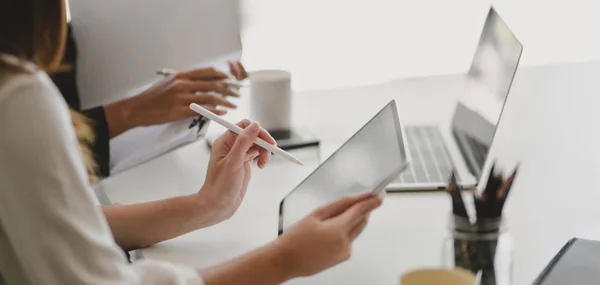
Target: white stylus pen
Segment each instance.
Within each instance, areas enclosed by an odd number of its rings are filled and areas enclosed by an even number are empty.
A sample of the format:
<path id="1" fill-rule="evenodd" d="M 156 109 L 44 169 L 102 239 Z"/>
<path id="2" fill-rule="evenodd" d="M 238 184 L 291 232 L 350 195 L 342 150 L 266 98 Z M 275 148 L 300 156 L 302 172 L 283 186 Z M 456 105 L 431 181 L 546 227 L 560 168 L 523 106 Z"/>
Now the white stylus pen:
<path id="1" fill-rule="evenodd" d="M 233 132 L 239 135 L 243 130 L 238 126 L 218 116 L 199 105 L 195 103 L 189 105 L 190 109 L 207 118 L 219 124 Z M 260 138 L 256 139 L 255 144 L 271 152 L 299 165 L 304 166 L 304 164 L 295 157 L 287 152 L 277 147 L 266 142 Z"/>

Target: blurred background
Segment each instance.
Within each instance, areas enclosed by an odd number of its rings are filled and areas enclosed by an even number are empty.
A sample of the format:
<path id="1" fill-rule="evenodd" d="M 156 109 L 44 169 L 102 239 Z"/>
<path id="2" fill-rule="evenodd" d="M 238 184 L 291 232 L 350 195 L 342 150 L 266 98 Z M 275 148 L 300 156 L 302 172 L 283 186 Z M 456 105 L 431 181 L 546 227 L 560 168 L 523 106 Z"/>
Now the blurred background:
<path id="1" fill-rule="evenodd" d="M 243 61 L 250 70 L 275 67 L 289 70 L 293 75 L 294 90 L 300 91 L 375 84 L 401 77 L 411 77 L 464 72 L 468 69 L 489 5 L 493 5 L 525 46 L 521 67 L 562 62 L 581 61 L 600 58 L 600 42 L 597 37 L 600 19 L 597 15 L 596 2 L 580 0 L 571 1 L 511 0 L 486 1 L 472 0 L 428 0 L 408 1 L 386 0 L 241 0 L 242 16 Z"/>

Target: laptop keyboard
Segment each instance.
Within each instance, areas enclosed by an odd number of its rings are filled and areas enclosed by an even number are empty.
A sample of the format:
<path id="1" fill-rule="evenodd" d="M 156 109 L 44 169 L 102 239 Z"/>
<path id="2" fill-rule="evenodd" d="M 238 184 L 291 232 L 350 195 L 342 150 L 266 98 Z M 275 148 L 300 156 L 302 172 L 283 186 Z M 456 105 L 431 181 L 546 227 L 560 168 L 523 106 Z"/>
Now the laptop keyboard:
<path id="1" fill-rule="evenodd" d="M 402 173 L 394 182 L 399 183 L 447 183 L 453 169 L 453 165 L 438 126 L 420 126 L 416 127 L 406 127 L 405 129 L 409 152 L 412 158 L 412 162 L 409 168 Z"/>

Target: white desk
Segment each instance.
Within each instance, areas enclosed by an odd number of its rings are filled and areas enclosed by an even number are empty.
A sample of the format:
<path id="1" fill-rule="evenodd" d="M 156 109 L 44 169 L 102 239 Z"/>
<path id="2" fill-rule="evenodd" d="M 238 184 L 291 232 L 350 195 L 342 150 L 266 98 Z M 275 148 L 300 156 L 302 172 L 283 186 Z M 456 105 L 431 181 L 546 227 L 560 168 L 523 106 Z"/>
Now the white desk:
<path id="1" fill-rule="evenodd" d="M 600 239 L 600 225 L 596 223 L 600 214 L 600 192 L 596 188 L 596 178 L 600 171 L 600 116 L 596 112 L 600 105 L 600 61 L 520 69 L 490 153 L 511 167 L 517 158 L 521 163 L 520 174 L 507 205 L 508 228 L 516 242 L 514 284 L 529 284 L 564 243 L 572 236 Z M 418 194 L 388 194 L 382 208 L 372 215 L 369 225 L 363 235 L 356 241 L 351 260 L 317 276 L 293 281 L 288 284 L 396 284 L 400 273 L 413 268 L 440 265 L 442 244 L 446 234 L 450 201 L 446 193 L 422 193 Z M 302 168 L 275 159 L 265 170 L 255 170 L 245 201 L 232 219 L 211 228 L 200 230 L 143 250 L 145 258 L 166 260 L 201 267 L 223 261 L 266 243 L 276 237 L 278 204 L 281 198 L 318 164 L 310 153 L 299 154 L 309 166 Z M 397 98 L 402 116 L 408 118 L 410 112 L 431 100 L 436 107 L 422 111 L 445 110 L 459 90 L 453 75 L 411 80 L 401 80 L 384 85 L 296 94 L 294 98 L 294 120 L 314 130 L 323 140 L 325 152 L 329 153 L 391 98 Z M 180 149 L 122 174 L 103 181 L 101 187 L 113 201 L 124 204 L 146 201 L 194 192 L 201 187 L 209 153 L 204 142 L 199 142 Z M 243 108 L 228 117 L 243 117 Z M 342 131 L 333 132 L 340 126 Z"/>

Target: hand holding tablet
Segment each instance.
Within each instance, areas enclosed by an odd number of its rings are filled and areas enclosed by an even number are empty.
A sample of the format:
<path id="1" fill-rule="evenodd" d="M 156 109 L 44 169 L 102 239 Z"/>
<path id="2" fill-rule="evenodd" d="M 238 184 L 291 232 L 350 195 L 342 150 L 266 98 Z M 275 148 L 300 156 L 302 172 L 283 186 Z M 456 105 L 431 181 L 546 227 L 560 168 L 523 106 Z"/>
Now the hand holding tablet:
<path id="1" fill-rule="evenodd" d="M 333 201 L 343 197 L 371 191 L 373 195 L 381 195 L 387 185 L 409 166 L 410 159 L 404 137 L 404 131 L 400 121 L 395 101 L 391 101 L 359 130 L 333 154 L 316 169 L 280 202 L 280 213 L 279 234 L 299 221 L 313 210 Z"/>

